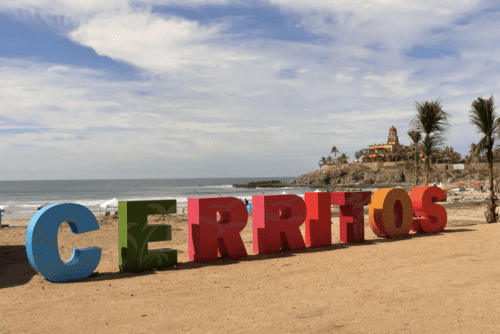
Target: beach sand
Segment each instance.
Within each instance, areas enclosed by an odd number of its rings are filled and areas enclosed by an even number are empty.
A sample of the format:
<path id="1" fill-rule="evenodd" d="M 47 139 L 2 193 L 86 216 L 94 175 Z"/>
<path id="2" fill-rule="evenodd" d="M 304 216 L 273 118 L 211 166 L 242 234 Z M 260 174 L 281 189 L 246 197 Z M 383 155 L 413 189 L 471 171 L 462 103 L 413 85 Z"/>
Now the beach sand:
<path id="1" fill-rule="evenodd" d="M 117 218 L 99 217 L 100 230 L 78 235 L 71 233 L 67 224 L 61 225 L 59 239 L 61 258 L 67 261 L 71 256 L 73 247 L 96 246 L 104 250 L 97 270 L 99 274 L 82 281 L 56 284 L 46 280 L 32 269 L 26 257 L 25 236 L 28 219 L 7 220 L 1 221 L 14 227 L 0 229 L 0 333 L 45 333 L 49 332 L 98 333 L 221 333 L 392 333 L 396 332 L 433 333 L 500 333 L 500 224 L 484 224 L 483 205 L 447 203 L 449 224 L 444 232 L 433 235 L 411 233 L 408 238 L 388 240 L 376 237 L 371 230 L 365 214 L 365 242 L 357 245 L 339 243 L 338 218 L 332 217 L 332 246 L 270 255 L 255 255 L 252 250 L 251 218 L 241 234 L 249 256 L 238 261 L 225 260 L 206 264 L 189 262 L 187 220 L 186 215 L 148 216 L 149 223 L 172 224 L 173 236 L 171 241 L 150 243 L 150 248 L 177 248 L 179 264 L 176 268 L 138 274 L 120 273 L 118 269 Z"/>

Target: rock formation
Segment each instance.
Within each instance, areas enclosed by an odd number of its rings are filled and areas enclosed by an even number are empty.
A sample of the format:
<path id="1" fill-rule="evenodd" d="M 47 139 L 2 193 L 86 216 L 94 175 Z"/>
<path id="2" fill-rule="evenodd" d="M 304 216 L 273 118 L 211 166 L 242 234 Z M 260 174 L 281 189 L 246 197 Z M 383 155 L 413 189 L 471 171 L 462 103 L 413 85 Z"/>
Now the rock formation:
<path id="1" fill-rule="evenodd" d="M 298 179 L 292 180 L 286 183 L 287 186 L 311 187 L 326 187 L 365 186 L 376 187 L 390 185 L 414 184 L 415 172 L 415 166 L 408 162 L 390 163 L 382 163 L 354 163 L 336 166 L 332 166 L 326 170 L 320 170 L 301 175 Z M 432 164 L 429 174 L 429 182 L 445 183 L 464 182 L 481 182 L 488 186 L 489 174 L 487 164 L 466 164 L 464 169 L 453 169 L 455 165 L 449 164 L 447 170 L 445 164 Z M 424 173 L 424 169 L 423 165 L 419 165 L 419 177 L 417 185 L 422 185 Z M 500 166 L 494 168 L 494 179 L 497 180 L 500 176 Z"/>

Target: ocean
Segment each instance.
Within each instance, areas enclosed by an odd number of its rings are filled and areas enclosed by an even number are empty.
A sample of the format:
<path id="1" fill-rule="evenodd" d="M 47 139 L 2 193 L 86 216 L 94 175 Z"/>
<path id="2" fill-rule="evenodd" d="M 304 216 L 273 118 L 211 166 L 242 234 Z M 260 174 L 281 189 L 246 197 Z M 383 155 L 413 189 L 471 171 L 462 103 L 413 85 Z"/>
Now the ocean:
<path id="1" fill-rule="evenodd" d="M 218 178 L 164 179 L 131 179 L 109 180 L 54 180 L 32 181 L 0 181 L 0 208 L 6 211 L 1 213 L 3 218 L 31 217 L 37 212 L 37 208 L 46 203 L 50 204 L 59 203 L 74 203 L 84 205 L 95 214 L 107 212 L 99 206 L 106 201 L 115 198 L 119 200 L 136 200 L 173 199 L 177 200 L 177 209 L 187 208 L 187 198 L 200 197 L 229 196 L 247 200 L 251 203 L 252 195 L 265 194 L 280 194 L 284 192 L 303 196 L 304 192 L 315 191 L 310 188 L 287 187 L 279 188 L 259 188 L 253 189 L 233 188 L 233 184 L 245 184 L 252 181 L 260 181 L 279 180 L 283 183 L 299 177 L 263 177 L 261 178 Z M 106 211 L 116 211 L 116 208 L 108 208 Z"/>

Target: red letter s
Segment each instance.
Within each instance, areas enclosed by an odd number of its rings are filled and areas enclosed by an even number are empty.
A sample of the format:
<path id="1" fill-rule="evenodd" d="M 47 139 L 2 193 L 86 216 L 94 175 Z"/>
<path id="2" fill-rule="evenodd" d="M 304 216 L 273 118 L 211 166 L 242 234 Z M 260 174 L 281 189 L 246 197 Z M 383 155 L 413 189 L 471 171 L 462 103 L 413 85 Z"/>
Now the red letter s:
<path id="1" fill-rule="evenodd" d="M 433 203 L 437 201 L 441 201 L 446 199 L 446 194 L 441 188 L 433 186 L 433 187 L 420 186 L 413 189 L 410 194 L 414 214 L 419 215 L 424 217 L 414 217 L 412 223 L 412 231 L 416 232 L 422 230 L 428 233 L 435 233 L 442 232 L 446 226 L 447 222 L 447 214 L 446 210 L 443 206 Z"/>

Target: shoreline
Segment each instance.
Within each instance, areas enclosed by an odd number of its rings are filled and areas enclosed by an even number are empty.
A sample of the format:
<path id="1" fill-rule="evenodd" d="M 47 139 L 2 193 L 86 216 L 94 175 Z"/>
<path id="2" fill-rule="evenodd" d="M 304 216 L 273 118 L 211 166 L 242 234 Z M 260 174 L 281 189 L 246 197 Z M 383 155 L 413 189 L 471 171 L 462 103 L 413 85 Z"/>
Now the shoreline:
<path id="1" fill-rule="evenodd" d="M 316 190 L 334 192 L 341 192 L 370 191 L 374 192 L 379 189 L 390 188 L 397 188 L 405 190 L 408 194 L 414 188 L 412 184 L 406 183 L 401 183 L 397 184 L 382 184 L 369 186 L 357 184 L 347 184 L 340 186 L 330 187 L 328 186 L 308 187 L 289 186 L 280 188 L 287 192 L 287 188 L 291 189 L 296 188 L 306 188 L 310 190 L 304 192 L 313 192 Z M 436 203 L 443 204 L 458 202 L 462 203 L 477 202 L 489 202 L 483 199 L 489 197 L 489 191 L 483 192 L 467 189 L 466 191 L 455 193 L 447 191 L 448 195 L 446 201 L 438 202 Z M 1 220 L 1 225 L 10 223 L 7 221 L 30 220 L 37 212 L 37 210 L 33 210 L 28 216 L 6 216 L 4 211 Z M 266 194 L 266 189 L 262 188 L 257 190 L 251 195 L 234 195 L 242 200 L 246 198 L 252 204 L 252 196 L 255 195 L 260 195 L 261 192 Z M 177 210 L 176 214 L 184 215 L 187 214 L 187 202 L 182 202 L 177 204 Z M 89 208 L 98 219 L 104 217 L 107 209 L 97 210 L 94 208 Z M 117 211 L 117 208 L 108 208 L 111 217 Z M 303 198 L 303 193 L 297 195 Z M 230 194 L 223 194 L 230 197 Z M 293 195 L 293 190 L 289 192 Z M 468 200 L 473 198 L 477 198 L 474 200 Z M 498 200 L 498 204 L 500 204 L 500 200 Z M 278 188 L 272 188 L 277 190 Z"/>
<path id="2" fill-rule="evenodd" d="M 445 207 L 448 215 L 448 222 L 447 226 L 463 226 L 469 224 L 473 221 L 475 225 L 485 223 L 484 211 L 488 201 L 465 201 L 461 202 L 449 201 L 444 202 L 436 202 L 436 203 Z M 7 227 L 0 228 L 0 230 L 11 228 L 27 227 L 33 217 L 18 217 L 16 218 L 2 218 L 1 225 L 10 225 Z M 104 214 L 99 215 L 95 215 L 100 225 L 108 225 L 118 221 L 116 216 L 113 213 L 107 216 Z M 332 204 L 331 211 L 332 224 L 338 219 L 339 207 Z M 166 215 L 176 219 L 185 219 L 187 224 L 187 212 L 180 213 L 179 212 Z M 368 222 L 368 206 L 364 207 L 365 226 Z M 251 211 L 249 214 L 249 222 L 251 222 Z M 500 206 L 498 206 L 497 211 L 500 215 Z M 160 217 L 160 215 L 153 215 L 150 217 Z M 159 218 L 150 218 L 154 220 Z"/>

